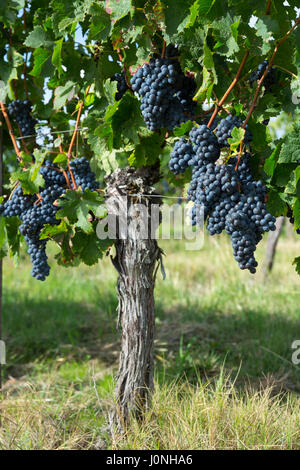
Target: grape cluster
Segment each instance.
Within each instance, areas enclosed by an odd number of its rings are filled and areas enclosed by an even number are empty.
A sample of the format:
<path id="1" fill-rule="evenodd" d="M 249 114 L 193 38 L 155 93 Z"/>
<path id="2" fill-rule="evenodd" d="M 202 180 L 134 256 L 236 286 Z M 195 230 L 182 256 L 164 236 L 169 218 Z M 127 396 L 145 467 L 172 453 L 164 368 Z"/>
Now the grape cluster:
<path id="1" fill-rule="evenodd" d="M 46 188 L 55 184 L 57 184 L 61 186 L 64 186 L 66 182 L 65 178 L 62 172 L 60 172 L 58 166 L 50 161 L 51 160 L 46 160 L 41 168 L 40 167 L 39 173 L 42 175 L 45 182 L 45 186 Z"/>
<path id="2" fill-rule="evenodd" d="M 122 74 L 118 73 L 114 74 L 111 78 L 111 81 L 116 81 L 117 83 L 117 91 L 115 95 L 116 102 L 117 101 L 121 100 L 121 99 L 125 93 L 129 88 L 126 82 L 125 73 L 124 71 Z"/>
<path id="3" fill-rule="evenodd" d="M 252 72 L 249 78 L 249 82 L 251 89 L 253 86 L 254 82 L 260 80 L 260 79 L 263 75 L 269 63 L 266 59 L 263 62 L 259 64 L 256 70 Z M 276 82 L 277 80 L 277 72 L 275 68 L 271 67 L 266 75 L 263 83 L 265 87 L 266 91 L 269 91 Z"/>
<path id="4" fill-rule="evenodd" d="M 169 167 L 171 171 L 175 174 L 183 173 L 192 163 L 194 155 L 193 153 L 193 149 L 192 145 L 183 138 L 175 143 L 174 148 L 171 154 L 171 158 L 169 163 Z"/>
<path id="5" fill-rule="evenodd" d="M 234 127 L 240 128 L 242 124 L 242 120 L 237 116 L 232 116 L 228 115 L 228 116 L 220 121 L 216 129 L 216 134 L 218 142 L 221 147 L 229 147 L 229 143 L 228 143 L 227 139 L 231 137 L 231 134 Z M 249 144 L 252 139 L 252 136 L 247 124 L 245 127 L 245 133 L 244 142 L 246 145 Z"/>
<path id="6" fill-rule="evenodd" d="M 72 172 L 77 186 L 81 188 L 83 192 L 85 189 L 89 189 L 91 191 L 95 191 L 99 188 L 99 184 L 95 178 L 95 174 L 91 170 L 90 166 L 89 161 L 82 157 L 71 161 L 70 168 Z"/>
<path id="7" fill-rule="evenodd" d="M 171 58 L 178 57 L 179 55 L 179 50 L 178 46 L 177 46 L 173 44 L 169 44 L 166 48 L 165 55 L 167 58 Z"/>
<path id="8" fill-rule="evenodd" d="M 0 214 L 4 217 L 8 217 L 19 216 L 30 208 L 32 204 L 32 195 L 24 195 L 22 188 L 19 185 L 13 192 L 11 198 L 4 203 L 5 204 L 0 205 Z"/>
<path id="9" fill-rule="evenodd" d="M 266 92 L 271 91 L 272 87 L 277 83 L 278 79 L 278 74 L 276 68 L 272 67 L 271 67 L 268 72 L 264 80 L 263 84 L 265 88 Z"/>
<path id="10" fill-rule="evenodd" d="M 193 114 L 195 107 L 195 103 L 192 98 L 197 86 L 192 76 L 185 76 L 177 59 L 167 58 L 158 58 L 152 57 L 149 62 L 139 69 L 134 75 L 131 80 L 132 90 L 140 95 L 141 103 L 141 110 L 146 124 L 149 129 L 153 131 L 163 128 L 167 128 L 171 130 L 177 125 L 188 120 L 188 116 Z"/>
<path id="11" fill-rule="evenodd" d="M 25 195 L 20 185 L 14 191 L 11 198 L 0 206 L 0 215 L 7 217 L 18 216 L 22 222 L 19 228 L 20 233 L 23 235 L 28 246 L 28 251 L 32 264 L 32 276 L 39 280 L 44 281 L 49 274 L 50 268 L 47 261 L 46 246 L 48 240 L 40 240 L 40 234 L 44 225 L 48 224 L 53 226 L 59 224 L 60 221 L 56 218 L 56 214 L 59 208 L 55 203 L 65 192 L 67 188 L 66 179 L 58 166 L 47 159 L 39 170 L 45 182 L 45 188 L 41 188 L 38 195 Z M 86 189 L 93 191 L 97 190 L 99 186 L 95 179 L 95 175 L 91 170 L 88 160 L 83 157 L 74 160 L 69 164 L 76 183 L 83 191 Z M 67 177 L 71 178 L 70 172 L 67 172 Z"/>
<path id="12" fill-rule="evenodd" d="M 257 263 L 254 257 L 255 249 L 264 232 L 275 229 L 275 219 L 267 210 L 265 204 L 266 189 L 261 181 L 255 181 L 252 175 L 249 163 L 250 153 L 245 153 L 236 171 L 237 158 L 231 159 L 227 165 L 217 163 L 220 153 L 220 143 L 212 131 L 205 125 L 201 125 L 192 129 L 189 135 L 189 140 L 183 139 L 176 143 L 171 160 L 176 156 L 176 163 L 170 163 L 170 168 L 177 173 L 184 170 L 187 166 L 186 161 L 192 166 L 192 178 L 188 192 L 188 198 L 195 203 L 191 212 L 192 225 L 200 225 L 203 218 L 207 221 L 207 229 L 210 235 L 219 234 L 224 230 L 231 236 L 234 257 L 239 265 L 240 269 L 247 269 L 252 273 L 256 272 Z M 187 153 L 188 148 L 188 157 L 184 158 Z"/>
<path id="13" fill-rule="evenodd" d="M 195 167 L 203 165 L 203 162 L 215 162 L 219 158 L 220 152 L 220 148 L 217 140 L 213 132 L 204 124 L 198 126 L 193 128 L 190 132 L 189 136 L 191 141 L 195 145 L 193 146 L 195 155 L 194 160 L 194 165 Z"/>
<path id="14" fill-rule="evenodd" d="M 17 100 L 9 103 L 8 107 L 8 111 L 11 116 L 15 119 L 20 128 L 21 132 L 23 136 L 30 136 L 35 134 L 35 125 L 37 122 L 31 115 L 32 107 L 32 103 L 28 100 L 23 101 Z"/>

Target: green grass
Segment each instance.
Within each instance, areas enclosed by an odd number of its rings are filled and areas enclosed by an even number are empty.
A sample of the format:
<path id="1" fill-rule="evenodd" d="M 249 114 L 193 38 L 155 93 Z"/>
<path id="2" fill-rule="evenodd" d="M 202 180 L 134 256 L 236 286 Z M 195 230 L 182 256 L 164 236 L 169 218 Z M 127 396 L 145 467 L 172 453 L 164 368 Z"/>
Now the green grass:
<path id="1" fill-rule="evenodd" d="M 113 375 L 116 370 L 121 337 L 116 328 L 116 275 L 108 258 L 93 268 L 82 266 L 72 269 L 54 266 L 47 282 L 40 283 L 32 279 L 27 256 L 16 269 L 9 260 L 5 260 L 3 302 L 4 336 L 7 346 L 7 362 L 0 411 L 2 419 L 0 434 L 0 449 L 40 449 L 101 448 L 105 439 L 107 448 L 137 449 L 242 448 L 300 448 L 300 367 L 291 364 L 292 342 L 300 337 L 300 308 L 299 279 L 290 263 L 299 252 L 299 244 L 293 236 L 285 235 L 280 240 L 273 272 L 264 283 L 260 269 L 255 276 L 239 270 L 232 257 L 230 243 L 223 237 L 206 239 L 201 251 L 184 251 L 184 241 L 164 240 L 160 244 L 166 253 L 164 264 L 167 275 L 166 281 L 158 274 L 156 292 L 156 388 L 152 407 L 142 424 L 134 422 L 129 434 L 111 441 L 105 433 L 105 411 L 113 396 Z M 265 248 L 263 242 L 258 249 L 258 260 L 262 263 Z"/>

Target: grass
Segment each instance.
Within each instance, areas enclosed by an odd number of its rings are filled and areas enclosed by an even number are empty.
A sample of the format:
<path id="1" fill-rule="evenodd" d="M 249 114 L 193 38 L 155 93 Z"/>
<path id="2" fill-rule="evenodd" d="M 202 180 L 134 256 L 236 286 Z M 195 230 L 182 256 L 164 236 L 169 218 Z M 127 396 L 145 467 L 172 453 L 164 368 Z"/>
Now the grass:
<path id="1" fill-rule="evenodd" d="M 232 257 L 230 243 L 223 237 L 206 239 L 201 251 L 184 251 L 184 242 L 176 240 L 163 240 L 160 244 L 167 254 L 164 262 L 167 278 L 158 275 L 156 291 L 156 386 L 152 407 L 142 424 L 134 421 L 129 434 L 111 440 L 105 432 L 106 410 L 113 398 L 113 376 L 116 370 L 121 337 L 116 328 L 116 275 L 108 258 L 93 268 L 83 266 L 69 270 L 54 265 L 47 283 L 39 283 L 30 277 L 30 267 L 26 257 L 16 269 L 8 259 L 4 264 L 4 288 L 3 297 L 4 337 L 7 347 L 7 361 L 0 410 L 2 425 L 0 432 L 0 449 L 84 449 L 101 448 L 124 449 L 300 449 L 300 367 L 292 363 L 292 342 L 300 337 L 299 279 L 290 263 L 300 250 L 297 241 L 291 234 L 285 234 L 280 240 L 273 272 L 264 283 L 260 271 L 254 276 L 239 270 Z M 261 266 L 264 253 L 264 241 L 259 247 L 257 257 Z"/>

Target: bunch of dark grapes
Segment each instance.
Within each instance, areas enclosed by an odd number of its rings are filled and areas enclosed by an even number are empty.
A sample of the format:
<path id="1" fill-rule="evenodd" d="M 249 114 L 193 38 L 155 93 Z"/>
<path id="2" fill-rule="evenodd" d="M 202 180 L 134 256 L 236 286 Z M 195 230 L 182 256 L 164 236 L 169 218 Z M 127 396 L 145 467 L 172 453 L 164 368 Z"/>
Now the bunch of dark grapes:
<path id="1" fill-rule="evenodd" d="M 240 201 L 238 205 L 232 208 L 226 216 L 226 232 L 230 235 L 232 243 L 234 258 L 238 262 L 240 269 L 247 269 L 252 273 L 256 273 L 257 262 L 255 259 L 254 254 L 257 244 L 261 239 L 261 234 L 256 233 L 254 224 L 251 223 L 244 210 L 243 203 Z M 239 210 L 239 206 L 241 206 L 241 210 Z"/>
<path id="2" fill-rule="evenodd" d="M 39 280 L 44 281 L 49 274 L 50 268 L 47 261 L 46 246 L 48 240 L 40 240 L 40 235 L 41 231 L 46 224 L 53 226 L 61 222 L 55 217 L 59 208 L 55 203 L 65 192 L 67 188 L 66 179 L 58 166 L 47 159 L 39 170 L 45 182 L 45 188 L 40 188 L 39 195 L 26 195 L 20 186 L 12 193 L 12 197 L 0 206 L 0 215 L 7 217 L 18 216 L 22 222 L 19 228 L 20 233 L 23 235 L 28 246 L 28 251 L 32 264 L 32 276 Z M 71 161 L 70 165 L 76 184 L 81 187 L 83 192 L 86 188 L 93 192 L 99 188 L 99 184 L 96 182 L 94 173 L 91 171 L 89 163 L 84 157 Z M 71 176 L 68 171 L 69 181 Z"/>
<path id="3" fill-rule="evenodd" d="M 45 182 L 45 187 L 48 187 L 57 184 L 63 187 L 65 185 L 66 181 L 64 176 L 62 172 L 60 171 L 58 166 L 49 160 L 45 160 L 39 171 L 39 173 L 42 175 Z"/>
<path id="4" fill-rule="evenodd" d="M 215 162 L 219 158 L 220 154 L 220 147 L 216 137 L 212 131 L 204 124 L 198 126 L 193 128 L 190 132 L 189 137 L 193 145 L 195 155 L 194 160 L 194 167 L 202 166 L 204 162 Z"/>
<path id="5" fill-rule="evenodd" d="M 171 171 L 175 174 L 183 173 L 187 169 L 190 164 L 191 166 L 194 156 L 193 149 L 192 145 L 183 138 L 175 143 L 174 148 L 171 154 L 171 158 L 169 163 L 169 167 Z"/>
<path id="6" fill-rule="evenodd" d="M 169 44 L 166 48 L 165 57 L 170 58 L 174 58 L 179 56 L 179 50 L 178 46 L 177 46 L 173 44 Z"/>
<path id="7" fill-rule="evenodd" d="M 263 84 L 267 92 L 272 90 L 273 85 L 274 85 L 277 83 L 278 79 L 278 74 L 276 68 L 272 67 L 271 67 L 268 72 L 264 80 Z"/>
<path id="8" fill-rule="evenodd" d="M 91 170 L 90 166 L 89 161 L 82 157 L 71 161 L 70 166 L 72 172 L 77 186 L 81 188 L 83 192 L 85 189 L 89 189 L 91 191 L 95 191 L 99 188 L 99 184 L 96 180 L 95 175 Z M 69 173 L 69 177 L 71 176 Z"/>
<path id="9" fill-rule="evenodd" d="M 58 224 L 59 222 L 56 218 L 56 213 L 58 208 L 54 203 L 65 191 L 65 189 L 56 184 L 55 185 L 49 186 L 40 192 L 40 198 L 37 199 L 30 209 L 20 216 L 22 223 L 19 228 L 21 234 L 23 235 L 28 246 L 28 251 L 32 264 L 32 269 L 31 274 L 38 280 L 44 281 L 49 274 L 50 268 L 47 262 L 46 248 L 47 240 L 40 240 L 40 234 L 45 223 L 53 226 Z"/>
<path id="10" fill-rule="evenodd" d="M 214 163 L 205 164 L 205 171 L 202 171 L 197 181 L 197 188 L 195 196 L 195 203 L 204 206 L 204 213 L 206 217 L 214 211 L 215 207 L 224 196 L 228 199 L 232 198 L 233 201 L 236 201 L 236 195 L 238 192 L 238 178 L 235 172 L 231 167 L 224 165 L 215 165 Z M 215 233 L 221 233 L 215 227 L 215 225 L 209 224 L 208 229 L 211 235 Z"/>
<path id="11" fill-rule="evenodd" d="M 117 91 L 115 97 L 116 101 L 122 100 L 121 99 L 125 93 L 129 88 L 127 84 L 125 76 L 125 72 L 121 73 L 117 73 L 115 74 L 111 77 L 111 81 L 116 81 L 117 83 Z"/>
<path id="12" fill-rule="evenodd" d="M 21 132 L 23 136 L 30 136 L 35 134 L 35 125 L 37 122 L 31 115 L 32 107 L 32 103 L 28 100 L 23 101 L 17 100 L 9 103 L 8 107 L 8 111 L 11 117 L 15 119 L 20 128 Z"/>
<path id="13" fill-rule="evenodd" d="M 212 131 L 205 125 L 201 125 L 192 129 L 189 135 L 189 140 L 181 139 L 175 145 L 171 160 L 170 167 L 176 174 L 185 170 L 188 165 L 193 166 L 191 183 L 188 192 L 188 198 L 195 203 L 191 213 L 192 225 L 200 225 L 204 218 L 207 222 L 207 229 L 211 235 L 219 234 L 224 230 L 230 235 L 232 243 L 234 256 L 239 265 L 240 269 L 247 269 L 252 273 L 256 272 L 257 263 L 254 257 L 254 253 L 263 233 L 275 229 L 275 219 L 267 210 L 265 204 L 266 189 L 261 181 L 254 181 L 249 164 L 250 156 L 249 152 L 244 154 L 237 170 L 235 169 L 237 161 L 235 157 L 226 165 L 216 163 L 220 155 L 220 143 Z M 184 158 L 187 152 L 189 157 Z"/>
<path id="14" fill-rule="evenodd" d="M 19 216 L 26 211 L 32 206 L 33 198 L 31 195 L 24 195 L 22 188 L 19 185 L 13 192 L 11 198 L 4 203 L 5 204 L 0 205 L 0 214 L 4 217 L 10 217 Z"/>
<path id="15" fill-rule="evenodd" d="M 179 61 L 174 58 L 159 58 L 151 57 L 150 62 L 139 68 L 131 80 L 132 90 L 138 94 L 141 100 L 141 109 L 146 125 L 152 132 L 166 127 L 170 130 L 188 120 L 193 113 L 196 105 L 192 100 L 196 87 L 193 77 L 189 77 L 185 76 L 181 69 Z"/>
<path id="16" fill-rule="evenodd" d="M 269 62 L 265 59 L 263 62 L 259 64 L 257 69 L 253 72 L 251 74 L 249 78 L 249 82 L 251 89 L 253 86 L 254 82 L 260 80 L 268 66 Z M 270 91 L 270 90 L 275 83 L 276 83 L 278 78 L 276 69 L 272 66 L 265 77 L 263 84 L 265 87 L 266 91 Z"/>
<path id="17" fill-rule="evenodd" d="M 228 116 L 220 121 L 215 131 L 220 147 L 228 147 L 229 145 L 228 140 L 231 136 L 232 131 L 234 127 L 240 128 L 242 124 L 241 119 L 236 116 L 232 116 L 228 115 Z M 252 139 L 252 136 L 247 124 L 245 127 L 245 133 L 244 142 L 247 146 Z"/>

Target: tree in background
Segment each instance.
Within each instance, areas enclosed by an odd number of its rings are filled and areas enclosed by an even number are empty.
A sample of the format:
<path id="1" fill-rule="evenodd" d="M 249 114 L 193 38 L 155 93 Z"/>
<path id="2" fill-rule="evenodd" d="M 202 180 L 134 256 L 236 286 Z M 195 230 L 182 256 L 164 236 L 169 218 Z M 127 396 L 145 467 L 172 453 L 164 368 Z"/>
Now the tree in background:
<path id="1" fill-rule="evenodd" d="M 191 216 L 193 225 L 199 225 L 204 216 L 210 236 L 226 231 L 231 238 L 234 256 L 240 268 L 255 273 L 257 264 L 253 253 L 264 232 L 275 230 L 275 217 L 289 214 L 296 230 L 300 228 L 299 184 L 300 172 L 299 128 L 296 98 L 300 92 L 297 76 L 299 66 L 297 2 L 202 0 L 164 0 L 143 2 L 139 0 L 78 0 L 72 4 L 66 0 L 38 1 L 15 0 L 0 8 L 1 35 L 0 102 L 6 126 L 4 132 L 4 163 L 11 176 L 5 183 L 5 196 L 1 208 L 1 255 L 18 256 L 20 246 L 25 240 L 33 265 L 32 275 L 38 280 L 45 280 L 51 271 L 47 261 L 46 244 L 52 240 L 60 248 L 55 261 L 69 268 L 81 262 L 94 265 L 105 253 L 109 254 L 118 273 L 118 321 L 122 329 L 122 347 L 116 387 L 116 406 L 111 415 L 111 426 L 126 427 L 131 413 L 141 416 L 149 403 L 149 394 L 153 387 L 154 289 L 157 270 L 162 254 L 155 239 L 148 235 L 142 240 L 136 237 L 136 224 L 151 220 L 159 202 L 154 186 L 164 179 L 170 187 L 184 188 L 190 182 L 187 197 L 195 203 Z M 119 221 L 126 213 L 128 228 L 125 238 L 118 228 L 112 240 L 97 237 L 97 226 L 104 216 L 104 201 L 109 215 Z M 267 125 L 271 117 L 279 116 L 283 111 L 292 117 L 294 124 L 284 139 L 272 138 Z M 300 256 L 294 262 L 300 274 Z M 150 235 L 151 225 L 147 224 L 146 234 Z"/>

